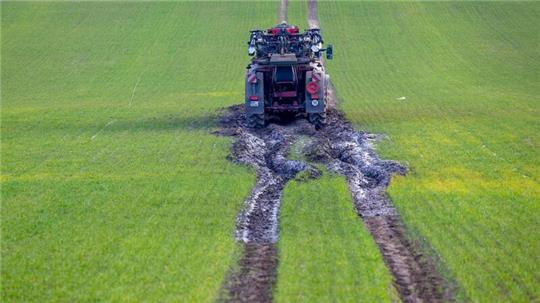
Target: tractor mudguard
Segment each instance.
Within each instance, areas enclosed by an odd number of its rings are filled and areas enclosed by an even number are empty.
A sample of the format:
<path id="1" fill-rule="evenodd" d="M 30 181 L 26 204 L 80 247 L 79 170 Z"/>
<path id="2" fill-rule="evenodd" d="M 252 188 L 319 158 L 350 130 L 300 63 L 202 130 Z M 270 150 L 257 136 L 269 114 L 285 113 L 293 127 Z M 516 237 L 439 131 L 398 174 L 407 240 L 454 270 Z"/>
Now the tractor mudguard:
<path id="1" fill-rule="evenodd" d="M 325 93 L 328 79 L 323 71 L 320 77 L 321 79 L 314 84 L 309 84 L 314 82 L 312 77 L 313 73 L 309 70 L 306 74 L 306 86 L 305 101 L 306 113 L 325 113 Z M 315 89 L 315 93 L 309 93 L 311 89 Z M 315 96 L 317 98 L 311 98 Z"/>
<path id="2" fill-rule="evenodd" d="M 255 72 L 247 75 L 245 85 L 245 106 L 247 115 L 256 114 L 264 114 L 264 106 L 265 102 L 264 97 L 264 74 L 260 72 Z M 254 76 L 256 76 L 256 80 L 254 82 Z"/>

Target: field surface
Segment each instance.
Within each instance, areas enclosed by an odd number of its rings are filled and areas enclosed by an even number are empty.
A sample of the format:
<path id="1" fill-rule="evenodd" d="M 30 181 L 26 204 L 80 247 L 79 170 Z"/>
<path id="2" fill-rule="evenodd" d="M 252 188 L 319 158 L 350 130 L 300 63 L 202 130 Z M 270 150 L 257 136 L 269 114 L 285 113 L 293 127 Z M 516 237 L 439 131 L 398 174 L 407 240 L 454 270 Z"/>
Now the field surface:
<path id="1" fill-rule="evenodd" d="M 277 2 L 107 2 L 40 3 L 1 2 L 1 86 L 2 302 L 138 301 L 210 302 L 216 299 L 230 267 L 237 262 L 239 249 L 234 240 L 235 217 L 255 180 L 253 170 L 227 161 L 231 140 L 214 135 L 220 108 L 243 101 L 247 30 L 276 23 Z M 540 217 L 540 35 L 540 2 L 321 2 L 318 10 L 326 41 L 335 45 L 335 59 L 327 64 L 342 108 L 357 128 L 389 135 L 378 147 L 384 158 L 399 160 L 411 169 L 407 176 L 393 178 L 389 194 L 412 234 L 436 256 L 445 275 L 458 284 L 458 300 L 480 302 L 523 302 L 540 300 Z M 389 273 L 373 240 L 353 211 L 351 197 L 342 178 L 325 173 L 321 179 L 304 182 L 291 181 L 285 189 L 282 200 L 278 276 L 275 297 L 277 302 L 388 301 L 396 300 Z M 306 17 L 305 2 L 290 2 L 288 19 L 304 28 Z"/>

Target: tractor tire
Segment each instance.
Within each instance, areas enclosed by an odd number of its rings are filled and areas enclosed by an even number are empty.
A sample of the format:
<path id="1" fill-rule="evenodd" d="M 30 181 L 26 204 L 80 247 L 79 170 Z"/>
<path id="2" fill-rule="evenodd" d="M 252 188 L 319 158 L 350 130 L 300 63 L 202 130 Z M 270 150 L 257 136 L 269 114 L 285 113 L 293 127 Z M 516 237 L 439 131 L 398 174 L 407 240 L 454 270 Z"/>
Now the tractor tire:
<path id="1" fill-rule="evenodd" d="M 323 128 L 326 124 L 326 113 L 310 113 L 308 116 L 308 121 L 314 125 L 316 130 L 319 130 Z"/>
<path id="2" fill-rule="evenodd" d="M 263 114 L 250 114 L 252 115 L 247 115 L 247 126 L 250 128 L 263 128 L 265 125 L 265 115 Z"/>

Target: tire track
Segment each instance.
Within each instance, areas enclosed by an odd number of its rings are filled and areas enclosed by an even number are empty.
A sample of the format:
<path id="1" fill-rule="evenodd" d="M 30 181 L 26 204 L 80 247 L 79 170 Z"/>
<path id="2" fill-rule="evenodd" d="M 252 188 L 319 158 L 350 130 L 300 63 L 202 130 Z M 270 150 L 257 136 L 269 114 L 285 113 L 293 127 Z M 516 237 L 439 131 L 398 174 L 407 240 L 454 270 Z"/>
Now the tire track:
<path id="1" fill-rule="evenodd" d="M 380 250 L 385 263 L 393 275 L 394 285 L 403 302 L 444 302 L 453 300 L 453 286 L 438 273 L 436 263 L 426 253 L 422 252 L 419 245 L 411 241 L 407 235 L 406 229 L 398 213 L 386 194 L 386 190 L 393 174 L 405 174 L 407 169 L 394 161 L 380 159 L 374 150 L 373 143 L 381 139 L 380 135 L 360 132 L 356 132 L 352 127 L 337 110 L 333 109 L 329 112 L 327 120 L 328 125 L 314 136 L 312 143 L 305 147 L 304 153 L 310 161 L 322 163 L 330 170 L 345 176 L 352 196 L 355 210 L 374 239 Z"/>
<path id="2" fill-rule="evenodd" d="M 331 108 L 327 127 L 318 133 L 312 145 L 307 147 L 306 156 L 311 160 L 324 163 L 327 168 L 345 176 L 351 193 L 356 211 L 375 240 L 386 264 L 394 278 L 394 284 L 403 302 L 445 302 L 455 300 L 453 295 L 455 287 L 452 283 L 444 279 L 437 269 L 436 264 L 430 256 L 421 251 L 420 246 L 409 239 L 403 223 L 395 208 L 390 201 L 386 193 L 392 174 L 406 174 L 406 169 L 396 162 L 380 159 L 373 148 L 372 142 L 380 139 L 380 135 L 356 132 L 340 113 Z M 320 24 L 318 19 L 317 0 L 308 0 L 308 21 L 310 27 L 319 28 Z M 337 99 L 333 87 L 329 93 L 334 105 Z"/>
<path id="3" fill-rule="evenodd" d="M 233 302 L 271 302 L 273 289 L 276 281 L 276 275 L 278 260 L 275 244 L 278 240 L 279 229 L 278 223 L 281 194 L 287 182 L 295 177 L 299 172 L 306 171 L 313 178 L 317 178 L 320 174 L 316 167 L 306 163 L 287 159 L 287 154 L 291 144 L 301 136 L 314 136 L 315 128 L 305 120 L 293 121 L 285 125 L 271 124 L 264 129 L 251 129 L 246 127 L 244 105 L 236 105 L 228 108 L 220 122 L 221 128 L 218 134 L 225 136 L 230 136 L 236 139 L 232 146 L 230 159 L 236 163 L 248 165 L 255 169 L 257 177 L 257 181 L 244 203 L 244 207 L 237 217 L 236 240 L 243 243 L 243 251 L 238 267 L 230 273 L 224 284 L 220 301 Z"/>
<path id="4" fill-rule="evenodd" d="M 288 0 L 281 0 L 279 9 L 278 10 L 278 21 L 280 22 L 284 22 L 282 21 L 288 22 Z"/>
<path id="5" fill-rule="evenodd" d="M 308 0 L 308 25 L 311 29 L 314 28 L 320 28 L 320 25 L 318 17 L 318 12 L 317 1 L 315 0 Z"/>

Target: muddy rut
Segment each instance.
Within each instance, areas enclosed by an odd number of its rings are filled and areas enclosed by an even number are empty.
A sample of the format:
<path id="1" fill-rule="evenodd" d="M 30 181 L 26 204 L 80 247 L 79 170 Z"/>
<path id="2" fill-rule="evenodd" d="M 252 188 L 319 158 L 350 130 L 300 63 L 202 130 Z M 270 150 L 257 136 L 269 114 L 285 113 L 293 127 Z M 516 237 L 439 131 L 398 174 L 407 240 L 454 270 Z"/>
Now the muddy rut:
<path id="1" fill-rule="evenodd" d="M 316 167 L 307 163 L 286 159 L 291 144 L 295 142 L 300 136 L 314 136 L 315 132 L 314 127 L 304 119 L 296 120 L 284 125 L 272 124 L 263 129 L 251 129 L 247 128 L 243 104 L 228 108 L 220 121 L 221 127 L 219 134 L 234 137 L 236 141 L 232 144 L 231 153 L 231 160 L 237 163 L 248 165 L 255 169 L 257 177 L 256 182 L 237 217 L 236 240 L 244 244 L 243 253 L 238 267 L 231 272 L 224 286 L 225 290 L 222 296 L 222 301 L 237 302 L 271 302 L 273 288 L 276 280 L 277 256 L 277 251 L 275 244 L 278 240 L 279 231 L 278 220 L 282 192 L 287 182 L 292 179 L 300 172 L 305 172 L 313 178 L 317 178 L 320 174 Z"/>
<path id="2" fill-rule="evenodd" d="M 278 252 L 275 245 L 279 238 L 279 212 L 282 193 L 286 183 L 302 172 L 315 179 L 321 175 L 314 164 L 323 164 L 329 171 L 345 176 L 358 215 L 375 240 L 386 264 L 393 276 L 395 288 L 404 302 L 440 302 L 453 300 L 453 286 L 438 273 L 435 262 L 408 238 L 403 222 L 386 194 L 386 190 L 393 174 L 406 174 L 406 168 L 394 161 L 380 159 L 374 148 L 374 143 L 381 139 L 381 135 L 355 131 L 340 112 L 334 108 L 336 101 L 335 90 L 331 87 L 326 127 L 318 131 L 302 117 L 278 123 L 271 123 L 264 129 L 247 129 L 243 105 L 235 105 L 225 110 L 220 120 L 219 135 L 233 137 L 234 142 L 231 148 L 230 161 L 250 166 L 256 171 L 256 182 L 237 217 L 235 238 L 238 242 L 243 243 L 243 250 L 238 265 L 233 268 L 224 282 L 219 301 L 232 302 L 270 302 L 277 278 Z M 301 136 L 305 142 L 302 152 L 307 162 L 291 160 L 287 158 L 290 148 Z M 319 27 L 316 1 L 308 0 L 308 21 L 310 27 Z M 280 21 L 287 20 L 288 1 L 282 0 L 277 14 Z"/>

